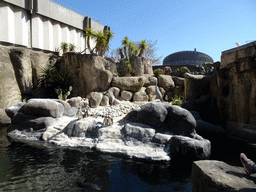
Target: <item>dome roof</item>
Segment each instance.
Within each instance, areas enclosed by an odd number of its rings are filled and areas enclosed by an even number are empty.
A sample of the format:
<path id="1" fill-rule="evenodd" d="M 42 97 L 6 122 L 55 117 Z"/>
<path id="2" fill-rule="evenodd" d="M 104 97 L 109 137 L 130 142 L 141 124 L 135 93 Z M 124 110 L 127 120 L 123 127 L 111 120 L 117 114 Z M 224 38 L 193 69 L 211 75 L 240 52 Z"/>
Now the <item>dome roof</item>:
<path id="1" fill-rule="evenodd" d="M 163 61 L 163 65 L 196 65 L 200 66 L 204 63 L 206 62 L 210 62 L 212 63 L 214 62 L 212 58 L 206 54 L 199 52 L 195 51 L 182 51 L 171 54 L 166 57 L 165 58 Z"/>

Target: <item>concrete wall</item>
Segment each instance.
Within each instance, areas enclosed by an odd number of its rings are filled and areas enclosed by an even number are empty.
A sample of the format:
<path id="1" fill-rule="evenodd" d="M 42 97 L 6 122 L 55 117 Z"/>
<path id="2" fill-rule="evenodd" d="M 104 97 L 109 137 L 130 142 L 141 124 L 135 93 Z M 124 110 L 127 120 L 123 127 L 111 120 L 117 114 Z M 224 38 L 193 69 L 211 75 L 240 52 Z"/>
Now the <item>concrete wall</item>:
<path id="1" fill-rule="evenodd" d="M 231 49 L 227 50 L 222 52 L 221 59 L 221 68 L 226 67 L 227 67 L 228 64 L 236 62 L 239 59 L 244 58 L 250 56 L 256 56 L 256 41 L 254 41 L 252 42 L 247 44 Z"/>
<path id="2" fill-rule="evenodd" d="M 83 35 L 83 31 L 86 26 L 90 27 L 96 31 L 103 31 L 106 26 L 104 26 L 96 21 L 92 21 L 91 18 L 85 17 L 71 10 L 49 0 L 4 0 L 0 2 L 0 21 L 1 25 L 0 30 L 0 42 L 24 46 L 30 48 L 51 51 L 56 51 L 60 46 L 61 42 L 72 43 L 77 47 L 76 51 L 84 51 L 86 44 L 85 39 Z M 91 41 L 91 46 L 95 46 L 95 42 Z"/>

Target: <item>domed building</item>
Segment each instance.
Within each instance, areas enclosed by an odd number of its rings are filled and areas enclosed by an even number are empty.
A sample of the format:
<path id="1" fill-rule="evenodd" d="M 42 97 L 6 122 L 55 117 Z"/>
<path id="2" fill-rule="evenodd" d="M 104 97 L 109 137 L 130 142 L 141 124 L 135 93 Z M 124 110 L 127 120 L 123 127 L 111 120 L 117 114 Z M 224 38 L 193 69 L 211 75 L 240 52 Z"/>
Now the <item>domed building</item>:
<path id="1" fill-rule="evenodd" d="M 163 61 L 163 65 L 174 66 L 191 66 L 189 65 L 196 66 L 200 66 L 204 63 L 207 62 L 214 63 L 214 61 L 210 56 L 206 54 L 201 52 L 197 52 L 196 49 L 193 51 L 182 51 L 171 54 L 166 57 L 165 58 Z"/>

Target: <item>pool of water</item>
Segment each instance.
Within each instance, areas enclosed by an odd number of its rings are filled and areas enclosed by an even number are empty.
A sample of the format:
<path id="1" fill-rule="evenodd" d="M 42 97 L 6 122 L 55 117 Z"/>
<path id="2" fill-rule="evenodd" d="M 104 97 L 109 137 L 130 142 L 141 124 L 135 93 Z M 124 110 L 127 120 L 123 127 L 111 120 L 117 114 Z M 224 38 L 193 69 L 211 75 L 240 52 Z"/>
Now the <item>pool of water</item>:
<path id="1" fill-rule="evenodd" d="M 0 128 L 0 191 L 90 191 L 79 187 L 76 182 L 87 182 L 96 184 L 101 187 L 101 191 L 120 191 L 124 192 L 129 191 L 135 192 L 137 191 L 144 192 L 183 191 L 192 191 L 191 178 L 191 163 L 186 163 L 174 160 L 165 164 L 161 164 L 137 161 L 113 156 L 88 149 L 82 148 L 62 148 L 52 145 L 32 146 L 19 143 L 10 143 L 6 137 L 6 128 Z M 229 141 L 221 143 L 216 143 L 212 148 L 212 159 L 217 159 L 231 164 L 240 166 L 239 157 L 240 152 L 251 153 L 255 155 L 255 149 L 251 149 L 244 145 L 238 142 L 232 142 Z M 221 147 L 214 147 L 219 145 L 224 145 Z"/>

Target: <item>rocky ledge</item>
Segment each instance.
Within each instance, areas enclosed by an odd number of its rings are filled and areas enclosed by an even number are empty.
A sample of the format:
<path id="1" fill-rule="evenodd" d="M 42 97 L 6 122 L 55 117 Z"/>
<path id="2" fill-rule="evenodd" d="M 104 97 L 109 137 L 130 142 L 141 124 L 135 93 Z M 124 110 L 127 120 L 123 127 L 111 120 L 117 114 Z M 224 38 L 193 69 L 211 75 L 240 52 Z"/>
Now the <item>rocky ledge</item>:
<path id="1" fill-rule="evenodd" d="M 233 192 L 237 191 L 250 192 L 256 191 L 256 174 L 253 174 L 250 176 L 247 175 L 242 167 L 232 166 L 220 161 L 210 160 L 203 160 L 199 161 L 195 161 L 192 166 L 192 184 L 194 192 L 208 192 L 212 191 L 227 192 Z"/>
<path id="2" fill-rule="evenodd" d="M 121 102 L 117 105 L 94 108 L 89 108 L 87 104 L 84 109 L 81 104 L 78 104 L 79 110 L 75 107 L 71 107 L 69 103 L 65 101 L 53 99 L 31 99 L 26 103 L 19 103 L 6 109 L 6 113 L 12 120 L 12 125 L 8 129 L 8 135 L 10 139 L 31 144 L 36 142 L 47 143 L 53 143 L 60 146 L 77 147 L 89 147 L 104 152 L 121 155 L 126 157 L 158 161 L 169 161 L 172 156 L 186 155 L 188 159 L 196 160 L 209 158 L 211 151 L 211 142 L 196 134 L 196 120 L 190 112 L 180 107 L 163 102 L 153 102 L 142 105 L 132 103 L 127 101 Z M 83 116 L 77 116 L 79 111 L 84 111 Z"/>

